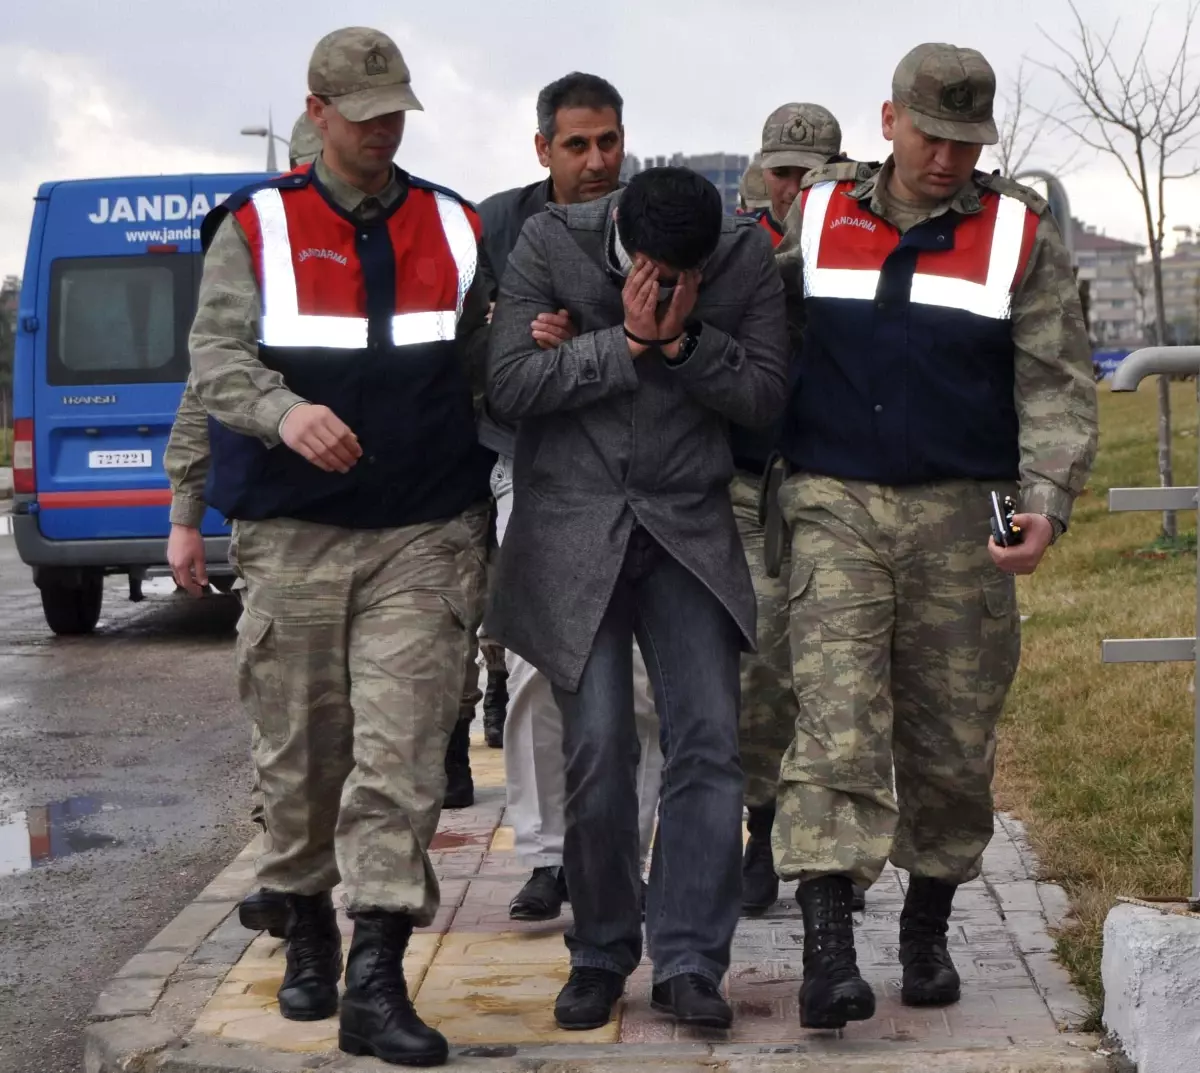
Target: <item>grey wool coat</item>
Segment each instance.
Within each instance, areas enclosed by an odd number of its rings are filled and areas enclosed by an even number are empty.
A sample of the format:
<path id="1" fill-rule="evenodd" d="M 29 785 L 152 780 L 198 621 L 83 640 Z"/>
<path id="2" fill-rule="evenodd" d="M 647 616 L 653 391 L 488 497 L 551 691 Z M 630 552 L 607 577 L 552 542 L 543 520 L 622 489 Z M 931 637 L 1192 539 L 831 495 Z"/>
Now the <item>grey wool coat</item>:
<path id="1" fill-rule="evenodd" d="M 788 348 L 783 289 L 767 234 L 750 218 L 725 220 L 717 249 L 705 266 L 693 319 L 702 322 L 699 343 L 687 362 L 670 368 L 657 350 L 632 358 L 623 330 L 622 281 L 610 263 L 612 212 L 622 192 L 583 205 L 552 205 L 526 222 L 503 275 L 492 319 L 488 375 L 489 403 L 500 418 L 519 423 L 514 461 L 513 511 L 499 556 L 486 623 L 487 636 L 527 659 L 561 689 L 576 691 L 623 562 L 629 537 L 638 522 L 677 560 L 713 592 L 734 618 L 751 650 L 755 640 L 755 595 L 727 493 L 733 470 L 727 422 L 754 427 L 772 423 L 785 405 Z M 552 350 L 541 350 L 532 339 L 531 323 L 538 313 L 567 309 L 579 336 Z"/>

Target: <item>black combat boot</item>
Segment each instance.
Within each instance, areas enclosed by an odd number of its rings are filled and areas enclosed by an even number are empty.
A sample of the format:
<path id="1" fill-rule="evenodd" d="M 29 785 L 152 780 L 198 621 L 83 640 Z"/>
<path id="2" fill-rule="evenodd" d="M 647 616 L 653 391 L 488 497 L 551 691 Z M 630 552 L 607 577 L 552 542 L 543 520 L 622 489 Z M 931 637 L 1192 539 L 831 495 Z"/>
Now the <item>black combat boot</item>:
<path id="1" fill-rule="evenodd" d="M 449 1045 L 440 1033 L 426 1025 L 417 1014 L 408 995 L 403 969 L 403 957 L 413 929 L 411 920 L 406 914 L 377 911 L 354 912 L 354 930 L 349 956 L 340 1019 L 339 1046 L 342 1051 L 357 1056 L 372 1056 L 391 1064 L 411 1066 L 432 1066 L 446 1063 Z"/>
<path id="2" fill-rule="evenodd" d="M 507 715 L 508 697 L 507 685 L 508 673 L 502 658 L 497 660 L 488 652 L 487 665 L 487 681 L 483 702 L 485 742 L 489 748 L 498 749 L 503 747 L 503 733 Z"/>
<path id="3" fill-rule="evenodd" d="M 509 913 L 511 919 L 522 921 L 546 921 L 558 918 L 561 914 L 562 906 L 568 897 L 564 872 L 561 867 L 544 866 L 535 868 L 530 878 L 510 904 Z"/>
<path id="4" fill-rule="evenodd" d="M 771 835 L 775 814 L 775 804 L 761 806 L 751 806 L 748 810 L 748 826 L 749 837 L 745 847 L 742 871 L 743 886 L 742 909 L 747 916 L 759 916 L 772 907 L 779 898 L 779 880 L 775 871 L 771 842 Z"/>
<path id="5" fill-rule="evenodd" d="M 948 925 L 956 886 L 938 880 L 911 876 L 900 923 L 900 961 L 903 967 L 901 1000 L 907 1006 L 944 1006 L 957 1002 L 960 997 L 960 978 L 947 950 Z"/>
<path id="6" fill-rule="evenodd" d="M 866 889 L 857 883 L 853 883 L 852 908 L 854 912 L 861 912 L 865 911 L 866 905 Z"/>
<path id="7" fill-rule="evenodd" d="M 852 882 L 847 876 L 827 876 L 802 882 L 796 897 L 802 910 L 805 929 L 803 982 L 800 992 L 800 1019 L 802 1027 L 817 1029 L 834 1029 L 844 1027 L 847 1022 L 870 1019 L 876 1010 L 873 991 L 860 975 L 857 965 L 852 922 Z"/>
<path id="8" fill-rule="evenodd" d="M 286 938 L 289 915 L 288 895 L 282 892 L 262 888 L 247 895 L 239 905 L 239 921 L 243 928 L 258 932 L 266 932 L 274 938 Z"/>
<path id="9" fill-rule="evenodd" d="M 450 810 L 468 808 L 474 804 L 474 787 L 469 757 L 471 713 L 461 713 L 449 741 L 445 757 L 445 770 L 447 781 L 442 808 Z"/>
<path id="10" fill-rule="evenodd" d="M 338 983 L 342 970 L 341 937 L 330 893 L 325 892 L 312 896 L 287 894 L 288 916 L 286 932 L 286 970 L 278 995 L 280 1013 L 286 1019 L 297 1021 L 315 1021 L 333 1016 L 338 1007 Z"/>

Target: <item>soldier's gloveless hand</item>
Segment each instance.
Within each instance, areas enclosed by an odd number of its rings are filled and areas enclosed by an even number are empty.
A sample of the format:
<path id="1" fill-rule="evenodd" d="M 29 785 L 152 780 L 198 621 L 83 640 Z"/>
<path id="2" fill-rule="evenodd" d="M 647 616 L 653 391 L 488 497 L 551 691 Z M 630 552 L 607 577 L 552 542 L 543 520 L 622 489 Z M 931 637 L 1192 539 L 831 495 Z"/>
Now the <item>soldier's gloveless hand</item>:
<path id="1" fill-rule="evenodd" d="M 311 463 L 328 472 L 348 473 L 362 455 L 362 449 L 355 433 L 326 406 L 307 403 L 295 406 L 285 418 L 280 429 L 280 434 L 284 443 Z"/>
<path id="2" fill-rule="evenodd" d="M 199 529 L 191 526 L 172 524 L 167 545 L 167 559 L 176 585 L 183 589 L 191 596 L 197 598 L 203 595 L 204 588 L 209 584 L 206 569 L 206 560 L 203 537 Z"/>
<path id="3" fill-rule="evenodd" d="M 1053 539 L 1053 525 L 1044 514 L 1018 514 L 1013 517 L 1013 524 L 1021 529 L 1022 543 L 1005 548 L 996 544 L 994 538 L 989 538 L 989 551 L 996 566 L 1004 572 L 1019 575 L 1033 574 Z"/>

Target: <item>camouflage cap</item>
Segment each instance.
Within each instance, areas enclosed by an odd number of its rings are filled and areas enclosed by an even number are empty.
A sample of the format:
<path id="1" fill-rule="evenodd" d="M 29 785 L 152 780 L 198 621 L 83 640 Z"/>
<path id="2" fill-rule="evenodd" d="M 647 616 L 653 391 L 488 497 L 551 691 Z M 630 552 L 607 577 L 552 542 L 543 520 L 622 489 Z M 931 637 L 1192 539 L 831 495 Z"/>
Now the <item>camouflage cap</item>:
<path id="1" fill-rule="evenodd" d="M 755 159 L 750 164 L 739 181 L 739 195 L 746 210 L 751 212 L 770 207 L 771 203 L 770 197 L 766 187 L 760 160 Z"/>
<path id="2" fill-rule="evenodd" d="M 841 152 L 841 130 L 837 119 L 824 107 L 809 103 L 790 103 L 777 108 L 768 118 L 762 130 L 762 168 L 790 167 L 817 168 Z"/>
<path id="3" fill-rule="evenodd" d="M 978 51 L 942 43 L 926 43 L 916 47 L 902 59 L 894 74 L 892 92 L 893 102 L 907 108 L 917 129 L 932 137 L 985 145 L 996 144 L 999 139 L 993 116 L 993 104 L 996 88 L 995 74 L 987 60 Z"/>
<path id="4" fill-rule="evenodd" d="M 370 28 L 350 27 L 328 34 L 318 42 L 309 64 L 308 87 L 312 94 L 331 99 L 340 114 L 350 121 L 359 122 L 392 112 L 423 109 L 411 88 L 410 72 L 397 45 L 386 34 Z"/>
<path id="5" fill-rule="evenodd" d="M 311 163 L 321 154 L 323 145 L 320 133 L 311 120 L 306 111 L 300 115 L 293 127 L 289 143 L 289 159 L 293 167 Z"/>

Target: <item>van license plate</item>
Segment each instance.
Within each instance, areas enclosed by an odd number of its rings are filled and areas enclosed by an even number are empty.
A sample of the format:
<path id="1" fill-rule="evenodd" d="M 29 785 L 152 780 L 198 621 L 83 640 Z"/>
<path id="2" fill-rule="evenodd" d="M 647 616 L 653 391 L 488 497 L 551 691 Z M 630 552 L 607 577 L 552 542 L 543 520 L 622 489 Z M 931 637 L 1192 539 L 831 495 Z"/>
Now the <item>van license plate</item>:
<path id="1" fill-rule="evenodd" d="M 123 451 L 92 451 L 88 453 L 88 462 L 89 468 L 150 468 L 152 464 L 152 452 L 148 450 L 125 450 Z"/>

